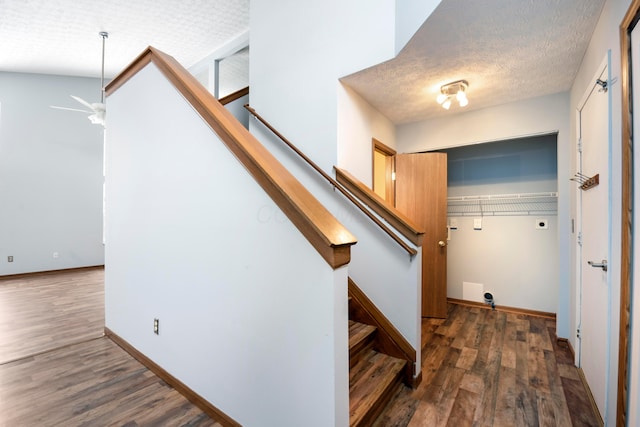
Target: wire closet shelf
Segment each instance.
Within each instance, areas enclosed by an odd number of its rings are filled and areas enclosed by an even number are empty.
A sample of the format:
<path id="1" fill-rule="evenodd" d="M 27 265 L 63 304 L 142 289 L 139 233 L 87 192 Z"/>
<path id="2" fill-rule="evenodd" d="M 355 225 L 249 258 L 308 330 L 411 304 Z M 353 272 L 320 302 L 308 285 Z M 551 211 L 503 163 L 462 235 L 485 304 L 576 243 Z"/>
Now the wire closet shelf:
<path id="1" fill-rule="evenodd" d="M 544 192 L 542 193 L 504 194 L 498 195 L 483 195 L 448 197 L 448 216 L 471 216 L 475 215 L 492 216 L 540 215 L 543 214 L 550 215 L 557 214 L 557 204 L 558 192 Z"/>

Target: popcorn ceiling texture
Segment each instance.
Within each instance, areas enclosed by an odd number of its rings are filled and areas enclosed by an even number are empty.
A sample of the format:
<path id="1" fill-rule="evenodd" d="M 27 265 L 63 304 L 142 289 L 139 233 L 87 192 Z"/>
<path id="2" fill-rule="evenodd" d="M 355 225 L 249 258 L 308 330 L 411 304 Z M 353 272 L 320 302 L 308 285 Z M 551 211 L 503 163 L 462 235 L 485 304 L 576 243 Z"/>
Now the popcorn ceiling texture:
<path id="1" fill-rule="evenodd" d="M 488 107 L 512 101 L 561 92 L 569 90 L 582 60 L 605 0 L 443 0 L 397 57 L 389 61 L 343 78 L 342 82 L 349 86 L 396 124 L 407 123 L 458 112 Z M 435 101 L 441 85 L 460 79 L 468 80 L 469 105 L 462 109 L 454 102 L 448 112 Z"/>
<path id="2" fill-rule="evenodd" d="M 99 77 L 101 65 L 102 38 L 97 34 L 101 31 L 110 32 L 106 43 L 105 72 L 108 77 L 115 76 L 149 45 L 153 46 L 173 56 L 183 65 L 189 67 L 247 30 L 249 26 L 249 0 L 110 0 L 106 1 L 88 0 L 0 0 L 0 71 L 26 72 Z"/>
<path id="3" fill-rule="evenodd" d="M 399 124 L 501 104 L 507 102 L 569 90 L 597 22 L 604 0 L 443 0 L 433 13 L 395 59 L 347 76 L 341 79 L 392 121 Z M 106 47 L 106 76 L 112 78 L 150 44 L 173 56 L 186 67 L 190 67 L 226 43 L 249 30 L 249 0 L 0 0 L 0 71 L 30 72 L 99 77 L 101 61 L 101 40 L 98 31 L 109 31 Z M 469 82 L 469 105 L 462 110 L 454 103 L 449 112 L 442 109 L 435 101 L 440 85 L 464 78 Z"/>

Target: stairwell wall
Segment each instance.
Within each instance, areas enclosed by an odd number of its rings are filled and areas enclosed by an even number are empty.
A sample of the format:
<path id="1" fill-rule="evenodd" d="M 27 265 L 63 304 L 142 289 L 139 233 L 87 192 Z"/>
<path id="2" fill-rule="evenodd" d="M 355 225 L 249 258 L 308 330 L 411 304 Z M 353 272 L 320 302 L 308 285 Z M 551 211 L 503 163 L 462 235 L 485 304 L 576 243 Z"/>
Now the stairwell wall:
<path id="1" fill-rule="evenodd" d="M 441 2 L 441 0 L 397 0 L 396 5 L 396 54 L 399 53 Z"/>
<path id="2" fill-rule="evenodd" d="M 348 396 L 347 301 L 347 268 L 331 268 L 169 82 L 152 63 L 148 65 L 109 96 L 107 152 L 107 201 L 105 299 L 106 326 L 227 415 L 246 426 L 348 425 Z M 154 318 L 159 319 L 159 335 L 153 333 Z"/>
<path id="3" fill-rule="evenodd" d="M 252 0 L 250 20 L 251 34 L 250 71 L 251 103 L 255 110 L 331 176 L 334 165 L 344 167 L 365 183 L 371 183 L 371 137 L 378 137 L 391 147 L 395 144 L 394 125 L 338 81 L 342 77 L 394 57 L 396 40 L 395 1 L 370 2 L 365 0 L 316 2 L 310 1 L 285 1 L 277 8 L 268 0 Z M 362 289 L 394 324 L 419 353 L 420 349 L 419 314 L 417 307 L 420 300 L 417 263 L 380 230 L 372 228 L 365 217 L 356 211 L 322 178 L 259 123 L 251 121 L 250 130 L 359 240 L 353 248 L 349 273 Z"/>
<path id="4" fill-rule="evenodd" d="M 385 116 L 373 107 L 352 89 L 343 84 L 338 90 L 338 166 L 348 171 L 362 182 L 372 188 L 372 179 L 373 175 L 372 156 L 373 148 L 372 137 L 392 148 L 396 148 L 396 129 L 394 124 Z"/>

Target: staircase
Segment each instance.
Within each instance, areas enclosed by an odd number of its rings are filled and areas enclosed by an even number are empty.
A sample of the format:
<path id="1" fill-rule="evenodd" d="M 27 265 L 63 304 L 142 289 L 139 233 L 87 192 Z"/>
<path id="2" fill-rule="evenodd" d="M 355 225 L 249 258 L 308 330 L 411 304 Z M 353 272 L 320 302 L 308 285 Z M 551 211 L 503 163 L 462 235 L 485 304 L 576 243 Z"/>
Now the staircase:
<path id="1" fill-rule="evenodd" d="M 375 342 L 377 327 L 349 320 L 349 353 L 350 363 L 349 382 L 350 404 L 350 427 L 371 426 L 380 415 L 397 390 L 402 384 L 403 373 L 408 362 L 377 351 Z"/>

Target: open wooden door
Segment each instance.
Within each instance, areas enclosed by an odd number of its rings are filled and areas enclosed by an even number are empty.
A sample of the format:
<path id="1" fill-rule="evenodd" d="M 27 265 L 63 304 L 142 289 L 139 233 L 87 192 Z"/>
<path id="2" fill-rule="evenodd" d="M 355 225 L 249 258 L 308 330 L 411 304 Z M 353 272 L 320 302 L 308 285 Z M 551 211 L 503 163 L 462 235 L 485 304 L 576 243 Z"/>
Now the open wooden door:
<path id="1" fill-rule="evenodd" d="M 422 227 L 425 231 L 422 249 L 422 317 L 430 317 L 445 318 L 447 314 L 447 286 L 446 277 L 447 237 L 447 159 L 446 153 L 419 153 L 415 154 L 396 154 L 396 208 Z"/>

